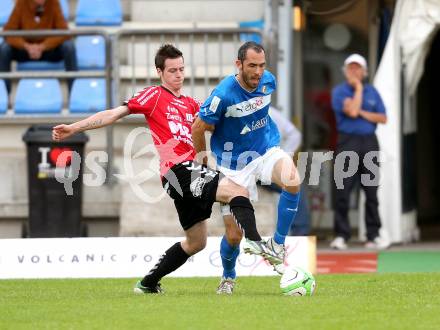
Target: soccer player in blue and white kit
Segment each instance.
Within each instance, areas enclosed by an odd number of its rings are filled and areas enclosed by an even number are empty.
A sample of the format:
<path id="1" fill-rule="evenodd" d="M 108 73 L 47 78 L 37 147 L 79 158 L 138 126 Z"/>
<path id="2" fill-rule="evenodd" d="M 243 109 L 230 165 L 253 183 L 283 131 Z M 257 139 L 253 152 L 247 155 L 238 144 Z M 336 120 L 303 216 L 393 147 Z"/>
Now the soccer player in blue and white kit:
<path id="1" fill-rule="evenodd" d="M 194 146 L 199 155 L 206 150 L 205 131 L 212 131 L 211 150 L 216 156 L 218 168 L 233 181 L 248 188 L 252 200 L 258 199 L 256 181 L 259 180 L 264 184 L 276 183 L 282 190 L 278 205 L 278 215 L 276 231 L 267 243 L 268 247 L 275 251 L 278 256 L 284 260 L 285 254 L 284 242 L 296 214 L 299 200 L 300 182 L 298 173 L 291 157 L 279 148 L 280 136 L 277 127 L 268 114 L 272 94 L 276 88 L 276 82 L 274 76 L 266 70 L 265 50 L 262 46 L 254 42 L 246 42 L 239 48 L 236 63 L 238 74 L 228 76 L 221 81 L 201 107 L 198 117 L 192 126 Z M 232 294 L 236 277 L 235 266 L 238 255 L 242 232 L 231 215 L 229 205 L 221 205 L 226 231 L 221 243 L 220 250 L 223 268 L 223 275 L 217 293 Z M 273 267 L 281 275 L 284 269 L 283 264 Z"/>

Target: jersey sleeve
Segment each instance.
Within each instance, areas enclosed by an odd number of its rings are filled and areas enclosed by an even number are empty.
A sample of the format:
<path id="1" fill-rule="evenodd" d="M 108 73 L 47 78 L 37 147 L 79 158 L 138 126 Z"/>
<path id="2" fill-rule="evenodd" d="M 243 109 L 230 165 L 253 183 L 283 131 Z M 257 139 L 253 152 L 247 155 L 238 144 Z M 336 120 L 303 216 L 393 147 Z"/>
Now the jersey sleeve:
<path id="1" fill-rule="evenodd" d="M 212 125 L 216 125 L 222 116 L 226 109 L 226 101 L 224 97 L 219 93 L 218 94 L 215 89 L 212 94 L 208 98 L 202 105 L 200 108 L 199 116 L 202 120 L 208 124 Z"/>
<path id="2" fill-rule="evenodd" d="M 131 114 L 143 114 L 149 116 L 151 115 L 157 105 L 160 96 L 161 90 L 158 86 L 148 87 L 141 91 L 133 95 L 133 97 L 123 103 L 127 105 L 129 110 Z"/>

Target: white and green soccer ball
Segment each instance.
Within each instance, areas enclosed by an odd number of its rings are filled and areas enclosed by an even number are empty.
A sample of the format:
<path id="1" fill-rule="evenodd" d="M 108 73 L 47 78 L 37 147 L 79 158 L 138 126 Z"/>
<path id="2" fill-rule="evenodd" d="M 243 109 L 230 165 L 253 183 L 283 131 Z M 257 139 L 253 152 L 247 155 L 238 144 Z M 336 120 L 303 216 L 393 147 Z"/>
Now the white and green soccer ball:
<path id="1" fill-rule="evenodd" d="M 280 286 L 281 290 L 284 295 L 293 296 L 312 296 L 314 292 L 316 286 L 316 282 L 314 276 L 310 273 L 298 267 L 288 267 L 285 271 L 281 278 L 280 282 Z"/>

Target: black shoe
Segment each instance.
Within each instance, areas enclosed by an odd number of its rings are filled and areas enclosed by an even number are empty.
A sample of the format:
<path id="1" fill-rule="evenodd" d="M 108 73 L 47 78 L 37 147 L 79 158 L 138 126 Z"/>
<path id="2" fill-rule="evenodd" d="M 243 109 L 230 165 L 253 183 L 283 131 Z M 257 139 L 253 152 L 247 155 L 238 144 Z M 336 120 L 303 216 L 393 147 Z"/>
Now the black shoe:
<path id="1" fill-rule="evenodd" d="M 161 287 L 160 283 L 153 287 L 146 287 L 141 284 L 141 280 L 139 280 L 136 284 L 134 288 L 134 293 L 139 294 L 160 294 L 164 293 L 164 291 Z"/>

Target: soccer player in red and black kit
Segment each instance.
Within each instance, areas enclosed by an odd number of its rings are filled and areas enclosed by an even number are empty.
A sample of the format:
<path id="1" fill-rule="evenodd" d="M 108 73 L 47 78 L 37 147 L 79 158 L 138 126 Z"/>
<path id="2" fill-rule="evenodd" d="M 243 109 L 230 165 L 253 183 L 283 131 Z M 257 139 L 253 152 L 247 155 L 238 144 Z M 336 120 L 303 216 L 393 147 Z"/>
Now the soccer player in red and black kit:
<path id="1" fill-rule="evenodd" d="M 184 61 L 182 53 L 172 45 L 165 44 L 156 52 L 155 65 L 162 85 L 149 87 L 136 94 L 122 106 L 99 112 L 85 119 L 72 124 L 55 126 L 52 133 L 54 141 L 60 141 L 76 133 L 109 125 L 121 118 L 132 113 L 143 114 L 153 134 L 153 140 L 160 156 L 160 170 L 163 186 L 173 200 L 186 237 L 182 242 L 178 242 L 169 248 L 145 277 L 136 283 L 134 290 L 138 293 L 161 293 L 160 279 L 183 265 L 190 256 L 200 251 L 206 246 L 207 232 L 207 220 L 210 216 L 213 203 L 217 201 L 229 204 L 233 215 L 243 232 L 246 239 L 244 246 L 245 252 L 260 255 L 274 265 L 282 262 L 267 247 L 256 229 L 254 210 L 248 198 L 248 191 L 227 178 L 219 172 L 195 161 L 196 153 L 192 143 L 191 126 L 199 110 L 199 103 L 192 98 L 181 94 L 184 78 Z"/>

